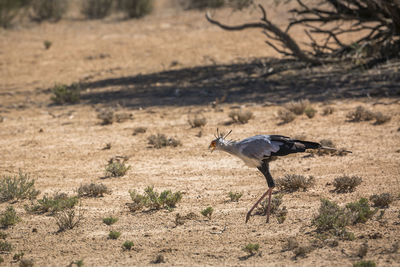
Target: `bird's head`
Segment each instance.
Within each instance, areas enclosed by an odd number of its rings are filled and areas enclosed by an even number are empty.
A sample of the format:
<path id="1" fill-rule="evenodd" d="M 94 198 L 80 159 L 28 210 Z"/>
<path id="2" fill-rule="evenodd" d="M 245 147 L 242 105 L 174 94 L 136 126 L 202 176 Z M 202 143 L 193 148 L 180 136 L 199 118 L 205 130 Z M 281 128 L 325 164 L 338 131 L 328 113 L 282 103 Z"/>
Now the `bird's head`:
<path id="1" fill-rule="evenodd" d="M 225 135 L 223 133 L 219 133 L 218 128 L 217 130 L 217 134 L 215 135 L 215 139 L 210 143 L 209 148 L 211 151 L 212 153 L 216 148 L 217 150 L 220 149 L 225 143 L 225 139 L 232 131 L 232 130 Z"/>

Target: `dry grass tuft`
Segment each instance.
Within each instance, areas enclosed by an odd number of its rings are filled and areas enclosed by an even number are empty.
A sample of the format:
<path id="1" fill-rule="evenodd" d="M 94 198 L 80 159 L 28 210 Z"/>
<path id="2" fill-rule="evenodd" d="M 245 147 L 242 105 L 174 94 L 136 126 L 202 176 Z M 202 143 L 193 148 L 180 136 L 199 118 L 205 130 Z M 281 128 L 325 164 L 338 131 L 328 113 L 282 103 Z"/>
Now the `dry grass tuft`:
<path id="1" fill-rule="evenodd" d="M 169 146 L 176 147 L 182 145 L 180 141 L 172 137 L 168 138 L 163 134 L 158 134 L 156 135 L 152 135 L 149 137 L 148 138 L 148 143 L 153 147 L 159 149 L 163 147 Z"/>
<path id="2" fill-rule="evenodd" d="M 342 176 L 336 177 L 333 182 L 333 186 L 336 188 L 332 191 L 339 193 L 342 193 L 353 192 L 357 186 L 361 184 L 362 182 L 362 178 L 358 176 L 350 176 L 344 175 Z"/>
<path id="3" fill-rule="evenodd" d="M 315 178 L 313 176 L 309 176 L 307 179 L 305 176 L 293 174 L 288 174 L 281 178 L 276 179 L 276 183 L 278 188 L 283 191 L 292 192 L 300 190 L 306 191 L 313 186 L 314 186 L 315 182 Z"/>
<path id="4" fill-rule="evenodd" d="M 380 125 L 385 123 L 391 120 L 391 117 L 383 114 L 381 112 L 377 112 L 373 115 L 375 116 L 375 120 L 374 124 L 376 125 Z"/>
<path id="5" fill-rule="evenodd" d="M 240 198 L 241 198 L 243 194 L 238 192 L 234 192 L 230 191 L 228 194 L 229 197 L 231 202 L 238 202 Z"/>
<path id="6" fill-rule="evenodd" d="M 112 109 L 108 108 L 109 109 L 104 109 L 100 110 L 97 116 L 101 121 L 102 119 L 101 125 L 108 125 L 113 123 L 114 121 L 114 111 Z"/>
<path id="7" fill-rule="evenodd" d="M 80 186 L 77 191 L 79 197 L 103 197 L 105 193 L 106 194 L 110 194 L 111 192 L 107 187 L 107 186 L 103 184 L 99 184 L 92 183 L 88 184 L 85 184 Z"/>
<path id="8" fill-rule="evenodd" d="M 309 119 L 310 117 L 310 119 L 314 117 L 317 112 L 313 107 L 309 106 L 307 106 L 304 111 L 304 112 Z"/>
<path id="9" fill-rule="evenodd" d="M 241 110 L 232 110 L 229 114 L 228 116 L 231 118 L 234 123 L 238 123 L 245 124 L 251 119 L 255 117 L 254 116 L 252 112 L 248 110 L 243 110 L 239 109 Z"/>
<path id="10" fill-rule="evenodd" d="M 193 118 L 189 113 L 188 118 L 189 116 L 188 121 L 189 125 L 193 128 L 202 127 L 206 125 L 207 121 L 204 115 L 200 114 L 195 114 Z"/>
<path id="11" fill-rule="evenodd" d="M 334 108 L 330 106 L 326 106 L 326 108 L 325 106 L 322 112 L 322 115 L 325 116 L 333 114 L 333 113 L 335 110 Z"/>
<path id="12" fill-rule="evenodd" d="M 292 112 L 286 109 L 282 109 L 278 111 L 278 117 L 281 121 L 280 124 L 285 124 L 293 121 L 296 117 L 296 115 Z"/>
<path id="13" fill-rule="evenodd" d="M 133 136 L 134 134 L 134 136 L 139 134 L 144 133 L 148 130 L 147 129 L 146 127 L 138 127 L 134 128 Z"/>
<path id="14" fill-rule="evenodd" d="M 374 113 L 366 109 L 362 106 L 358 106 L 355 111 L 351 111 L 345 116 L 347 117 L 349 121 L 353 122 L 368 121 L 373 120 L 375 117 Z"/>
<path id="15" fill-rule="evenodd" d="M 57 231 L 61 232 L 66 230 L 75 228 L 76 226 L 80 224 L 81 220 L 83 219 L 83 215 L 80 209 L 77 213 L 74 209 L 68 209 L 60 212 L 56 214 L 55 219 L 56 219 L 56 223 L 60 229 Z"/>
<path id="16" fill-rule="evenodd" d="M 296 115 L 301 115 L 305 112 L 306 108 L 310 106 L 310 101 L 306 99 L 306 100 L 293 101 L 289 102 L 284 105 L 285 108 L 290 111 Z"/>

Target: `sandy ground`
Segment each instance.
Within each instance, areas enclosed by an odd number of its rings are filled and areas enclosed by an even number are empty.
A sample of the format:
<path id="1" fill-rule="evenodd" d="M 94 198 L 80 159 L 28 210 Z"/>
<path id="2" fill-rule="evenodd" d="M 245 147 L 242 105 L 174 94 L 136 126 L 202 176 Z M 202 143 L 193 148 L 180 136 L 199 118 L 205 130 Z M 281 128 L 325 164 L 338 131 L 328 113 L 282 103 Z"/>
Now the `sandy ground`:
<path id="1" fill-rule="evenodd" d="M 13 252 L 2 255 L 6 265 L 15 265 L 13 254 L 21 251 L 38 266 L 65 266 L 73 261 L 82 260 L 86 266 L 150 265 L 157 255 L 164 255 L 165 265 L 285 266 L 290 265 L 318 266 L 349 265 L 361 259 L 357 255 L 360 245 L 367 243 L 368 251 L 364 259 L 375 261 L 378 266 L 397 266 L 400 261 L 399 253 L 393 249 L 400 241 L 399 195 L 400 189 L 400 131 L 400 105 L 397 97 L 354 97 L 350 94 L 322 94 L 346 87 L 366 95 L 363 90 L 375 89 L 374 84 L 391 92 L 398 89 L 398 68 L 383 68 L 358 74 L 377 78 L 362 82 L 342 73 L 332 79 L 342 81 L 332 88 L 326 77 L 321 80 L 316 70 L 306 71 L 311 78 L 289 95 L 290 84 L 276 84 L 286 76 L 262 77 L 255 72 L 248 74 L 246 68 L 253 66 L 263 69 L 253 60 L 279 56 L 263 44 L 264 36 L 257 31 L 237 32 L 224 32 L 208 24 L 202 12 L 192 11 L 183 12 L 171 7 L 140 20 L 122 21 L 86 21 L 66 19 L 56 24 L 33 25 L 0 32 L 0 116 L 4 119 L 0 124 L 0 175 L 16 175 L 20 169 L 36 180 L 35 186 L 42 193 L 66 192 L 73 194 L 80 185 L 92 182 L 105 184 L 113 193 L 100 198 L 85 198 L 81 200 L 82 222 L 75 228 L 58 234 L 54 216 L 28 214 L 23 207 L 30 201 L 21 201 L 13 204 L 23 221 L 4 231 L 10 236 L 6 239 L 15 246 Z M 316 185 L 308 191 L 284 194 L 283 203 L 288 209 L 287 219 L 280 225 L 273 215 L 268 225 L 263 216 L 252 216 L 248 224 L 244 223 L 246 211 L 267 188 L 266 181 L 257 170 L 246 167 L 240 160 L 221 152 L 210 153 L 207 149 L 217 127 L 225 132 L 232 128 L 231 138 L 238 139 L 261 133 L 303 137 L 309 140 L 331 139 L 337 146 L 353 151 L 350 155 L 303 157 L 307 154 L 284 157 L 270 164 L 274 178 L 293 173 L 316 177 Z M 340 241 L 336 248 L 325 245 L 316 248 L 305 257 L 295 259 L 293 251 L 281 251 L 289 238 L 294 237 L 303 245 L 310 245 L 314 241 L 311 221 L 318 212 L 321 197 L 343 204 L 386 191 L 397 197 L 380 220 L 376 216 L 366 223 L 348 227 L 356 236 L 355 241 Z M 143 191 L 149 185 L 159 191 L 167 189 L 184 192 L 183 199 L 173 211 L 141 212 L 131 213 L 125 205 L 130 202 L 129 190 Z M 319 113 L 311 120 L 302 114 L 289 124 L 280 125 L 277 116 L 280 106 L 276 104 L 294 97 L 316 98 L 315 92 L 307 87 L 314 81 L 320 86 L 322 99 L 311 102 Z M 80 104 L 57 106 L 51 104 L 49 88 L 57 84 L 69 84 L 74 82 L 86 83 Z M 352 123 L 346 121 L 346 114 L 358 105 L 390 115 L 392 120 L 381 126 L 370 122 Z M 331 191 L 333 178 L 343 174 L 363 177 L 363 182 L 354 193 L 338 194 Z M 124 177 L 103 179 L 106 162 L 116 155 L 129 157 L 127 163 L 132 167 Z M 102 125 L 97 117 L 98 109 L 111 106 L 116 112 L 129 112 L 134 118 L 125 122 Z M 147 137 L 158 132 L 181 140 L 183 146 L 158 149 L 149 148 Z M 227 124 L 229 111 L 239 106 L 253 112 L 254 116 L 247 124 Z M 191 128 L 187 122 L 189 112 L 201 112 L 208 121 L 198 138 L 199 128 Z M 243 14 L 222 10 L 215 14 L 231 22 L 255 17 L 256 10 Z M 223 85 L 214 71 L 222 71 L 224 83 L 245 76 L 248 83 L 238 86 Z M 175 224 L 176 213 L 184 215 L 192 211 L 199 216 L 179 226 Z M 249 243 L 258 243 L 261 250 L 249 258 L 242 248 Z M 199 212 L 210 205 L 215 210 L 211 220 L 202 217 Z M 104 225 L 101 219 L 110 215 L 118 217 L 118 222 L 111 226 Z M 244 193 L 239 202 L 229 202 L 229 191 Z M 124 251 L 121 247 L 125 239 L 134 241 L 134 250 Z M 328 102 L 336 111 L 327 117 L 320 114 Z M 118 240 L 110 240 L 106 237 L 111 229 L 122 233 Z M 210 102 L 227 94 L 227 101 L 213 108 Z M 132 135 L 135 127 L 147 127 L 147 133 Z M 52 41 L 50 50 L 44 49 L 43 40 Z M 280 17 L 282 13 L 270 11 L 272 19 Z M 102 150 L 106 143 L 111 143 L 111 150 Z M 11 203 L 1 203 L 0 210 L 4 210 Z M 288 77 L 297 77 L 295 73 L 287 72 Z"/>

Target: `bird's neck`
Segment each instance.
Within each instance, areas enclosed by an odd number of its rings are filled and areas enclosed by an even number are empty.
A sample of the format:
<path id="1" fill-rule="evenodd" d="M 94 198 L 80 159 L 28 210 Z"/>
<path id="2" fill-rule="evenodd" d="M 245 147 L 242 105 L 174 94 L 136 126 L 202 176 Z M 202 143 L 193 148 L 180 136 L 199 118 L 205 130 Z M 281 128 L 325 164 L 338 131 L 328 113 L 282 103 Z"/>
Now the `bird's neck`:
<path id="1" fill-rule="evenodd" d="M 236 155 L 237 153 L 237 149 L 235 145 L 236 142 L 234 141 L 222 140 L 220 144 L 220 150 L 224 151 L 231 154 Z"/>

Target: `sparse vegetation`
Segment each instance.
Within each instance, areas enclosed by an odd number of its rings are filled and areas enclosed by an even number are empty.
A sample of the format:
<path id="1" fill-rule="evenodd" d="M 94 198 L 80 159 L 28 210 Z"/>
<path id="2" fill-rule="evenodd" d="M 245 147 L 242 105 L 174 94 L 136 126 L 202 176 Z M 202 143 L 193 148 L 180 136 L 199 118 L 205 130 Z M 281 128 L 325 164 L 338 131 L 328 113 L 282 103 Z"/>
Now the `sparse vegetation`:
<path id="1" fill-rule="evenodd" d="M 375 267 L 376 265 L 374 261 L 373 261 L 367 260 L 369 261 L 359 261 L 353 264 L 353 267 Z"/>
<path id="2" fill-rule="evenodd" d="M 51 99 L 56 105 L 71 104 L 75 104 L 80 102 L 80 85 L 76 83 L 73 84 L 69 86 L 65 85 L 57 84 L 51 89 L 53 95 Z"/>
<path id="3" fill-rule="evenodd" d="M 349 121 L 353 122 L 368 121 L 373 120 L 375 116 L 374 117 L 374 113 L 366 109 L 362 106 L 358 106 L 355 111 L 351 111 L 345 116 L 347 117 Z"/>
<path id="4" fill-rule="evenodd" d="M 23 258 L 24 254 L 24 252 L 18 252 L 20 253 L 15 253 L 13 256 L 13 260 L 17 262 L 21 260 Z"/>
<path id="5" fill-rule="evenodd" d="M 282 205 L 283 194 L 280 194 L 273 196 L 271 200 L 270 213 L 272 214 L 277 213 L 275 212 L 279 210 L 281 203 Z M 267 212 L 268 200 L 265 200 L 260 203 L 260 206 L 257 213 L 264 216 Z"/>
<path id="6" fill-rule="evenodd" d="M 304 112 L 309 119 L 310 117 L 310 119 L 314 117 L 317 112 L 313 107 L 309 106 L 307 106 L 304 111 Z"/>
<path id="7" fill-rule="evenodd" d="M 111 192 L 107 187 L 107 186 L 103 184 L 99 184 L 92 183 L 88 184 L 85 184 L 80 186 L 77 191 L 79 197 L 103 197 L 105 193 L 106 194 L 110 194 Z"/>
<path id="8" fill-rule="evenodd" d="M 123 244 L 123 249 L 126 250 L 131 250 L 134 245 L 135 244 L 131 241 L 125 241 Z"/>
<path id="9" fill-rule="evenodd" d="M 382 193 L 378 195 L 377 194 L 373 195 L 368 199 L 373 202 L 373 206 L 375 207 L 384 208 L 388 208 L 391 203 L 393 202 L 394 198 L 390 193 Z"/>
<path id="10" fill-rule="evenodd" d="M 133 135 L 137 135 L 143 133 L 145 133 L 147 130 L 147 128 L 143 127 L 136 127 L 134 130 Z"/>
<path id="11" fill-rule="evenodd" d="M 22 258 L 20 261 L 19 266 L 22 267 L 33 267 L 34 265 L 34 261 L 35 260 L 31 259 Z"/>
<path id="12" fill-rule="evenodd" d="M 37 203 L 32 205 L 33 206 L 25 206 L 25 209 L 29 212 L 35 213 L 37 214 L 41 214 L 49 212 L 52 216 L 58 212 L 70 209 L 73 209 L 76 204 L 78 204 L 79 200 L 78 196 L 73 196 L 69 197 L 66 193 L 56 193 L 51 197 L 47 195 L 48 194 L 44 195 L 42 199 L 37 200 Z"/>
<path id="13" fill-rule="evenodd" d="M 366 198 L 362 198 L 357 202 L 352 202 L 347 204 L 346 207 L 348 211 L 349 209 L 350 215 L 349 213 L 350 219 L 350 224 L 363 223 L 364 223 L 369 219 L 377 212 L 377 209 L 371 210 L 371 209 Z"/>
<path id="14" fill-rule="evenodd" d="M 178 140 L 172 137 L 168 138 L 163 134 L 159 134 L 155 135 L 151 135 L 149 138 L 148 136 L 148 143 L 153 147 L 159 149 L 163 147 L 169 146 L 176 147 L 181 145 L 181 142 Z"/>
<path id="15" fill-rule="evenodd" d="M 108 237 L 110 239 L 116 240 L 117 239 L 120 237 L 121 233 L 117 231 L 110 231 Z"/>
<path id="16" fill-rule="evenodd" d="M 125 175 L 130 168 L 129 164 L 128 167 L 125 163 L 127 160 L 127 158 L 113 157 L 108 162 L 108 163 L 105 168 L 105 176 L 108 177 L 121 177 Z"/>
<path id="17" fill-rule="evenodd" d="M 117 222 L 118 220 L 118 218 L 110 216 L 110 217 L 103 218 L 103 223 L 105 223 L 105 224 L 110 226 L 111 225 Z"/>
<path id="18" fill-rule="evenodd" d="M 212 215 L 214 211 L 214 209 L 210 206 L 201 211 L 201 214 L 205 217 L 207 217 L 210 221 L 212 216 Z"/>
<path id="19" fill-rule="evenodd" d="M 6 210 L 0 214 L 0 227 L 3 228 L 7 228 L 16 224 L 21 221 L 20 217 L 18 216 L 17 215 L 15 210 L 13 206 L 8 206 Z"/>
<path id="20" fill-rule="evenodd" d="M 289 102 L 284 105 L 285 108 L 290 111 L 296 115 L 301 115 L 305 112 L 306 108 L 310 106 L 310 104 L 309 100 L 300 100 L 298 101 L 293 101 Z"/>
<path id="21" fill-rule="evenodd" d="M 121 113 L 116 113 L 115 116 L 115 121 L 119 123 L 121 123 L 129 120 L 133 120 L 133 115 L 131 113 L 123 112 L 119 112 Z"/>
<path id="22" fill-rule="evenodd" d="M 297 191 L 300 190 L 306 191 L 313 186 L 314 186 L 315 182 L 315 178 L 313 176 L 309 176 L 307 179 L 305 176 L 293 174 L 288 174 L 281 178 L 276 179 L 276 183 L 279 188 L 284 191 L 291 192 Z"/>
<path id="23" fill-rule="evenodd" d="M 383 114 L 380 112 L 376 112 L 374 115 L 375 121 L 374 125 L 380 125 L 385 123 L 391 120 L 391 117 Z"/>
<path id="24" fill-rule="evenodd" d="M 0 253 L 2 253 L 11 252 L 13 248 L 11 243 L 10 243 L 6 241 L 0 241 Z"/>
<path id="25" fill-rule="evenodd" d="M 191 117 L 189 113 L 188 124 L 193 128 L 202 127 L 206 125 L 207 121 L 203 114 L 195 114 L 194 117 Z"/>
<path id="26" fill-rule="evenodd" d="M 312 251 L 313 251 L 314 248 L 311 246 L 300 246 L 300 245 L 293 250 L 294 254 L 294 258 L 296 259 L 300 257 L 306 257 L 306 255 Z"/>
<path id="27" fill-rule="evenodd" d="M 296 115 L 292 112 L 290 110 L 284 109 L 280 109 L 278 112 L 278 117 L 281 121 L 280 124 L 285 124 L 293 121 L 296 117 Z"/>
<path id="28" fill-rule="evenodd" d="M 181 1 L 181 5 L 188 9 L 197 9 L 214 8 L 218 8 L 224 6 L 225 2 L 225 0 L 192 0 L 188 1 Z"/>
<path id="29" fill-rule="evenodd" d="M 33 199 L 37 197 L 40 192 L 34 188 L 35 179 L 29 179 L 28 174 L 25 174 L 20 171 L 17 178 L 17 176 L 10 177 L 12 176 L 3 176 L 0 181 L 0 202 L 4 202 L 12 200 Z"/>
<path id="30" fill-rule="evenodd" d="M 253 113 L 249 110 L 244 110 L 241 109 L 237 110 L 233 110 L 229 113 L 229 117 L 231 118 L 234 123 L 238 123 L 245 124 L 251 119 L 255 117 L 254 116 Z"/>
<path id="31" fill-rule="evenodd" d="M 251 243 L 247 244 L 245 247 L 244 246 L 242 250 L 250 254 L 251 255 L 255 255 L 255 253 L 257 253 L 260 247 L 258 243 Z"/>
<path id="32" fill-rule="evenodd" d="M 332 191 L 339 193 L 342 193 L 353 192 L 357 186 L 361 184 L 362 182 L 362 178 L 358 176 L 350 176 L 344 175 L 342 176 L 336 177 L 333 182 L 333 186 L 336 188 Z"/>
<path id="33" fill-rule="evenodd" d="M 83 214 L 80 210 L 77 212 L 73 209 L 69 209 L 58 212 L 55 216 L 56 223 L 60 229 L 57 231 L 61 232 L 66 230 L 75 228 L 80 223 L 83 218 Z"/>
<path id="34" fill-rule="evenodd" d="M 335 110 L 336 109 L 330 106 L 326 106 L 326 108 L 325 106 L 322 112 L 322 115 L 325 116 L 333 114 L 333 113 Z"/>
<path id="35" fill-rule="evenodd" d="M 152 261 L 151 262 L 151 263 L 156 264 L 165 263 L 165 259 L 163 255 L 162 254 L 158 254 L 154 260 Z"/>
<path id="36" fill-rule="evenodd" d="M 52 47 L 52 42 L 48 40 L 45 40 L 43 43 L 44 46 L 46 50 L 50 49 L 51 45 Z"/>
<path id="37" fill-rule="evenodd" d="M 55 22 L 60 20 L 66 11 L 68 6 L 68 1 L 66 0 L 31 0 L 32 12 L 32 19 L 33 19 L 40 22 L 45 20 L 49 20 Z"/>
<path id="38" fill-rule="evenodd" d="M 108 109 L 104 109 L 100 110 L 97 116 L 101 121 L 102 119 L 101 125 L 108 125 L 113 123 L 114 121 L 114 111 L 110 108 L 106 108 Z"/>
<path id="39" fill-rule="evenodd" d="M 82 1 L 81 11 L 87 18 L 92 19 L 100 19 L 105 17 L 109 15 L 111 11 L 113 0 L 86 0 Z"/>
<path id="40" fill-rule="evenodd" d="M 176 226 L 181 225 L 182 225 L 186 222 L 184 221 L 196 219 L 199 216 L 197 215 L 193 212 L 189 212 L 189 213 L 183 216 L 182 216 L 178 213 L 176 214 L 175 219 L 175 224 Z"/>
<path id="41" fill-rule="evenodd" d="M 229 197 L 231 202 L 238 202 L 240 198 L 241 198 L 243 194 L 238 192 L 234 192 L 230 191 L 228 194 Z"/>
<path id="42" fill-rule="evenodd" d="M 155 189 L 149 186 L 145 190 L 145 195 L 138 194 L 136 190 L 129 191 L 133 203 L 128 203 L 128 208 L 133 212 L 143 209 L 145 207 L 151 210 L 157 210 L 165 208 L 166 209 L 171 210 L 176 207 L 176 205 L 182 198 L 182 193 L 178 191 L 174 193 L 170 190 L 166 190 L 159 193 L 153 190 Z"/>
<path id="43" fill-rule="evenodd" d="M 14 19 L 20 12 L 23 7 L 26 7 L 29 2 L 28 0 L 4 0 L 0 1 L 0 26 L 4 28 L 6 28 L 10 27 Z"/>
<path id="44" fill-rule="evenodd" d="M 154 4 L 154 0 L 118 0 L 118 8 L 126 14 L 128 18 L 140 18 L 145 16 L 149 14 L 153 11 Z"/>

